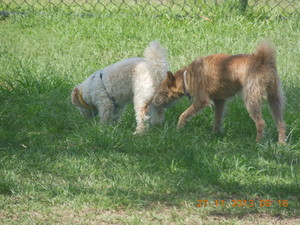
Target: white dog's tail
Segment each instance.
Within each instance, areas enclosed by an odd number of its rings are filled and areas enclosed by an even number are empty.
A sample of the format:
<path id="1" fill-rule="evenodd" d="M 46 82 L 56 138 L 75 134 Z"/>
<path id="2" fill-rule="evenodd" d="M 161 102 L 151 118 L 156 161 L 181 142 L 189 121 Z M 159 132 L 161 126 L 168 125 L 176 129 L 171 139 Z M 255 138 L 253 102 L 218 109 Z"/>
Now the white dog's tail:
<path id="1" fill-rule="evenodd" d="M 168 70 L 167 53 L 166 49 L 162 47 L 158 41 L 154 41 L 149 44 L 149 46 L 145 49 L 144 53 L 144 56 L 145 58 L 148 62 L 153 64 L 152 69 L 154 70 L 152 74 L 154 76 L 153 78 L 159 83 L 161 82 L 166 75 Z"/>

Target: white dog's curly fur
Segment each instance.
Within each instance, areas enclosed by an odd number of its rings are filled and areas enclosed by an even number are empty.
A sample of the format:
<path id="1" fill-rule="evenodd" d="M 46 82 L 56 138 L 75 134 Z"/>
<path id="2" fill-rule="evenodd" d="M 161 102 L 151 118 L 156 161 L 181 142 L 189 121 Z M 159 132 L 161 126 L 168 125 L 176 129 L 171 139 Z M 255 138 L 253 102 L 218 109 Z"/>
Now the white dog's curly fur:
<path id="1" fill-rule="evenodd" d="M 118 119 L 126 104 L 133 101 L 137 125 L 135 133 L 142 133 L 145 129 L 150 118 L 150 123 L 161 123 L 164 119 L 164 109 L 152 105 L 151 101 L 158 86 L 167 74 L 168 67 L 166 50 L 162 47 L 158 41 L 154 41 L 144 50 L 144 58 L 131 58 L 120 61 L 94 73 L 83 82 L 75 87 L 72 92 L 72 102 L 83 115 L 87 117 L 95 117 L 99 112 L 100 122 L 114 121 Z"/>

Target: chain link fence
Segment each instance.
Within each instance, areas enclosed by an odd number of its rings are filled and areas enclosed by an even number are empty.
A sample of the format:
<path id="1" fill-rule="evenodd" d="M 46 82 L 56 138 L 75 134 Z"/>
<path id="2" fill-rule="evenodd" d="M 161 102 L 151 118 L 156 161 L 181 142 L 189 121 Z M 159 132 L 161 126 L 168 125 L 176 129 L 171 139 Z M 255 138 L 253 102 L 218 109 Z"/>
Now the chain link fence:
<path id="1" fill-rule="evenodd" d="M 230 12 L 238 10 L 244 12 L 251 11 L 256 11 L 267 14 L 273 14 L 283 16 L 287 16 L 300 17 L 300 0 L 0 0 L 0 11 L 5 12 L 45 11 L 61 11 L 69 13 L 113 13 L 117 11 L 132 11 L 136 13 L 152 13 L 153 11 L 157 13 L 168 13 L 182 15 L 182 16 L 189 15 L 208 16 L 217 12 L 223 11 Z"/>

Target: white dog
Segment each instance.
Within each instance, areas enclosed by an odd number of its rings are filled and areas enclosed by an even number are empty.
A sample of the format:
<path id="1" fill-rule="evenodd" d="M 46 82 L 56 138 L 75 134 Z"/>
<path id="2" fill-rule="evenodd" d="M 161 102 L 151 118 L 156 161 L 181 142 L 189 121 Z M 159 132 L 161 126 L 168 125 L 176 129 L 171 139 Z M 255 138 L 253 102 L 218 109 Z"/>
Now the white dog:
<path id="1" fill-rule="evenodd" d="M 144 58 L 131 58 L 120 61 L 94 73 L 83 82 L 75 87 L 72 92 L 72 102 L 83 115 L 87 117 L 94 117 L 99 113 L 101 123 L 102 122 L 114 121 L 118 119 L 126 104 L 133 101 L 137 125 L 135 133 L 142 133 L 147 126 L 149 119 L 152 124 L 161 123 L 164 119 L 164 108 L 158 108 L 150 103 L 158 86 L 167 74 L 168 68 L 166 49 L 162 48 L 159 42 L 154 41 L 144 50 Z"/>

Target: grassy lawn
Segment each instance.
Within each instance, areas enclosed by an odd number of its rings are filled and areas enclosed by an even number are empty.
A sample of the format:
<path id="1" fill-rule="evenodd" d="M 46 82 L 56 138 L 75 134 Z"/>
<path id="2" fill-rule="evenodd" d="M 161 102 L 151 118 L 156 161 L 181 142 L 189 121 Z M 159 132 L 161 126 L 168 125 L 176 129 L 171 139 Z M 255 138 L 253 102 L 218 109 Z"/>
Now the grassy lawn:
<path id="1" fill-rule="evenodd" d="M 208 21 L 193 17 L 179 18 L 168 15 L 158 16 L 119 14 L 98 17 L 87 17 L 40 14 L 18 15 L 2 18 L 0 24 L 0 224 L 7 224 L 259 224 L 279 223 L 286 224 L 298 224 L 300 214 L 300 105 L 299 101 L 300 79 L 300 19 L 265 19 L 254 16 L 245 17 L 236 15 L 211 17 Z M 224 124 L 224 132 L 220 135 L 212 135 L 213 108 L 207 108 L 198 116 L 189 122 L 186 128 L 180 131 L 176 131 L 176 122 L 181 112 L 190 105 L 186 97 L 167 112 L 165 125 L 152 128 L 144 136 L 133 136 L 135 123 L 132 106 L 128 107 L 120 123 L 115 126 L 100 126 L 97 119 L 85 120 L 70 102 L 71 89 L 95 71 L 119 60 L 134 56 L 142 56 L 144 48 L 153 40 L 158 40 L 168 49 L 170 68 L 174 71 L 189 63 L 198 56 L 221 52 L 234 54 L 254 52 L 256 44 L 264 38 L 270 39 L 276 47 L 278 67 L 287 101 L 285 112 L 288 140 L 287 146 L 278 146 L 276 129 L 266 105 L 263 112 L 267 125 L 262 143 L 255 144 L 255 126 L 239 97 L 228 103 Z"/>

